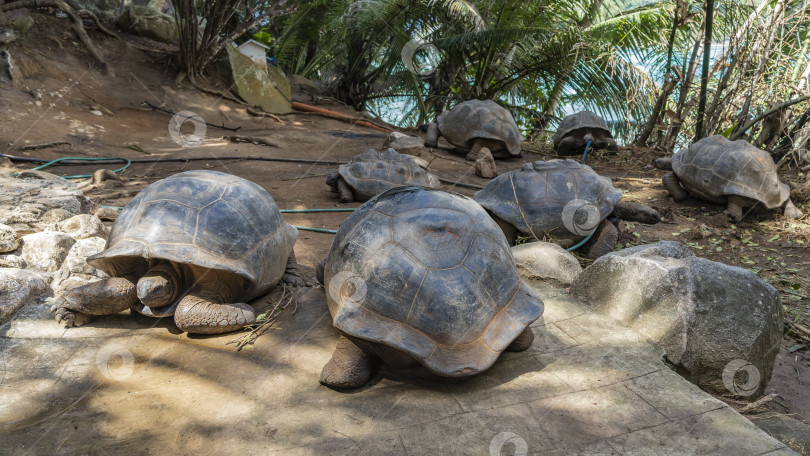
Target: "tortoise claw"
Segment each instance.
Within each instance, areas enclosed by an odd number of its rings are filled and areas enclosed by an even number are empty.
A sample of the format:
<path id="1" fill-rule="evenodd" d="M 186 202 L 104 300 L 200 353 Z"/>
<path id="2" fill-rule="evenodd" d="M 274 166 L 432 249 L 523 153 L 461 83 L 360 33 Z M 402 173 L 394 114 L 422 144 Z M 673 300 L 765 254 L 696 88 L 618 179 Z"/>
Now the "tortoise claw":
<path id="1" fill-rule="evenodd" d="M 73 311 L 65 307 L 61 307 L 57 302 L 50 309 L 54 314 L 54 318 L 57 323 L 63 323 L 68 327 L 76 327 L 81 326 L 87 323 L 91 320 L 91 316 Z"/>

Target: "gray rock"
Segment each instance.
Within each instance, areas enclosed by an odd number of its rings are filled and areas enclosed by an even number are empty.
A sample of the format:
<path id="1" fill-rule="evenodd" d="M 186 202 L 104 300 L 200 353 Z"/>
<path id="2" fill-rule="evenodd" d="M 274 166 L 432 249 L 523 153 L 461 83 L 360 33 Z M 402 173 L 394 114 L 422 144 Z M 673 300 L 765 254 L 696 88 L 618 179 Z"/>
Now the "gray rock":
<path id="1" fill-rule="evenodd" d="M 121 3 L 120 0 L 67 0 L 66 2 L 77 11 L 81 9 L 86 9 L 97 15 L 101 19 L 114 19 L 118 14 Z"/>
<path id="2" fill-rule="evenodd" d="M 783 311 L 777 290 L 750 271 L 693 256 L 686 247 L 676 242 L 663 241 L 656 244 L 610 253 L 600 258 L 578 276 L 571 286 L 571 294 L 630 326 L 664 348 L 668 359 L 682 375 L 703 389 L 719 394 L 753 400 L 762 394 L 770 379 L 783 331 Z"/>
<path id="3" fill-rule="evenodd" d="M 52 174 L 39 171 L 24 171 L 16 178 L 7 174 L 0 174 L 0 186 L 3 190 L 0 194 L 0 223 L 8 225 L 15 229 L 19 234 L 36 232 L 54 228 L 59 221 L 83 213 L 87 213 L 95 206 L 79 189 L 75 183 Z"/>
<path id="4" fill-rule="evenodd" d="M 33 27 L 34 23 L 34 19 L 29 15 L 19 15 L 9 20 L 7 26 L 21 35 L 22 35 L 29 31 Z"/>
<path id="5" fill-rule="evenodd" d="M 95 237 L 106 239 L 108 232 L 107 228 L 97 216 L 88 214 L 79 214 L 57 224 L 59 230 L 69 235 L 75 239 L 83 239 Z"/>
<path id="6" fill-rule="evenodd" d="M 5 323 L 14 313 L 27 304 L 34 302 L 35 299 L 53 295 L 46 282 L 35 273 L 21 269 L 11 268 L 0 268 L 0 324 Z"/>
<path id="7" fill-rule="evenodd" d="M 474 171 L 479 177 L 491 179 L 497 176 L 497 170 L 495 162 L 490 150 L 485 147 L 480 149 L 474 164 Z"/>
<path id="8" fill-rule="evenodd" d="M 76 241 L 71 237 L 64 233 L 55 231 L 30 234 L 22 238 L 22 257 L 31 268 L 47 272 L 51 272 L 59 270 L 70 250 Z"/>
<path id="9" fill-rule="evenodd" d="M 582 270 L 580 263 L 572 254 L 555 243 L 541 242 L 532 242 L 512 247 L 512 253 L 519 272 L 531 277 L 537 277 L 555 280 L 565 285 L 570 285 Z"/>
<path id="10" fill-rule="evenodd" d="M 19 38 L 19 33 L 13 30 L 0 30 L 0 44 L 9 44 L 13 42 Z"/>
<path id="11" fill-rule="evenodd" d="M 421 156 L 424 154 L 428 153 L 428 149 L 424 147 L 424 141 L 414 136 L 407 135 L 403 133 L 394 131 L 384 140 L 383 148 L 391 148 L 400 153 L 416 156 Z"/>
<path id="12" fill-rule="evenodd" d="M 153 8 L 146 6 L 130 4 L 124 10 L 122 14 L 119 18 L 119 26 L 124 30 L 139 36 L 150 38 L 162 42 L 170 42 L 175 36 L 175 23 L 172 17 Z"/>
<path id="13" fill-rule="evenodd" d="M 108 277 L 105 273 L 89 265 L 85 259 L 90 256 L 100 252 L 104 250 L 106 243 L 105 239 L 100 237 L 91 237 L 89 238 L 79 239 L 73 244 L 61 265 L 60 269 L 70 274 L 81 274 L 92 275 L 98 277 Z"/>
<path id="14" fill-rule="evenodd" d="M 12 228 L 7 225 L 0 224 L 0 253 L 11 252 L 15 250 L 19 247 L 20 242 L 16 235 L 16 231 Z"/>

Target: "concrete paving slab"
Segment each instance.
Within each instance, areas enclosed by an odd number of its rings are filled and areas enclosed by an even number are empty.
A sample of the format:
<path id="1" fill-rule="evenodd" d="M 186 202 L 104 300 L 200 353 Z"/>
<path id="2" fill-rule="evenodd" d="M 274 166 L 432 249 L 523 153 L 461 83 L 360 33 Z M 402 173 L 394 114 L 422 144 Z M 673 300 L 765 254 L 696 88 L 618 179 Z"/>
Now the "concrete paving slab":
<path id="1" fill-rule="evenodd" d="M 734 411 L 682 379 L 662 362 L 659 348 L 609 317 L 593 312 L 560 289 L 532 281 L 546 304 L 546 315 L 533 326 L 537 336 L 531 349 L 521 353 L 504 353 L 490 370 L 464 381 L 437 378 L 422 369 L 398 370 L 383 366 L 367 385 L 354 391 L 337 391 L 317 384 L 321 368 L 331 356 L 339 334 L 331 325 L 322 289 L 314 288 L 303 294 L 295 312 L 287 312 L 252 347 L 237 351 L 231 342 L 240 335 L 194 336 L 179 332 L 167 321 L 123 314 L 98 318 L 85 327 L 66 329 L 54 322 L 42 303 L 23 310 L 0 330 L 0 454 L 189 454 L 304 455 L 541 454 L 545 455 L 696 454 L 794 454 Z"/>

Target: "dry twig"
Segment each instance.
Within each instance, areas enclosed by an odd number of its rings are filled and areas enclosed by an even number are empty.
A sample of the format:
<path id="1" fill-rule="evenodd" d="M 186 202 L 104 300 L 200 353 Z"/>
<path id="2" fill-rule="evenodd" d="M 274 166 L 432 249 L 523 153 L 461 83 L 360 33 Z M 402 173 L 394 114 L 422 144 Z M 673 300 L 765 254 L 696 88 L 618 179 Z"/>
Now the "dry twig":
<path id="1" fill-rule="evenodd" d="M 257 317 L 256 322 L 245 327 L 249 332 L 238 337 L 228 342 L 227 344 L 236 344 L 236 351 L 241 351 L 242 348 L 251 347 L 257 339 L 271 329 L 272 325 L 285 310 L 292 304 L 294 307 L 291 314 L 296 313 L 298 301 L 296 294 L 287 285 L 282 283 L 282 293 L 275 305 L 268 311 L 261 314 Z"/>

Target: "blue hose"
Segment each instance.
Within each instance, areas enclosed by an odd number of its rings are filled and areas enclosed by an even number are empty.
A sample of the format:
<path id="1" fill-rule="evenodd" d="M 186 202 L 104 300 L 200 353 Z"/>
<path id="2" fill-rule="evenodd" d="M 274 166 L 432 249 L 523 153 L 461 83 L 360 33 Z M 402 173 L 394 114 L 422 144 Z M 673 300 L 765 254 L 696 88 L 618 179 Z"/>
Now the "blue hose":
<path id="1" fill-rule="evenodd" d="M 569 251 L 573 251 L 577 249 L 589 241 L 596 231 L 595 229 L 594 231 L 590 233 L 587 237 L 580 242 L 574 246 L 570 247 L 565 250 Z"/>
<path id="2" fill-rule="evenodd" d="M 591 144 L 591 140 L 587 141 L 586 145 L 582 158 L 581 163 L 583 163 L 584 164 L 587 153 Z"/>
<path id="3" fill-rule="evenodd" d="M 111 158 L 99 158 L 77 157 L 63 157 L 48 162 L 32 169 L 34 171 L 42 169 L 56 163 L 66 160 L 95 161 L 119 161 L 123 160 L 126 164 L 121 168 L 114 170 L 115 174 L 126 169 L 130 166 L 131 162 L 129 159 L 117 157 Z M 63 176 L 63 178 L 68 179 L 88 178 L 93 176 L 91 175 L 73 175 L 71 176 Z"/>

